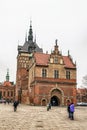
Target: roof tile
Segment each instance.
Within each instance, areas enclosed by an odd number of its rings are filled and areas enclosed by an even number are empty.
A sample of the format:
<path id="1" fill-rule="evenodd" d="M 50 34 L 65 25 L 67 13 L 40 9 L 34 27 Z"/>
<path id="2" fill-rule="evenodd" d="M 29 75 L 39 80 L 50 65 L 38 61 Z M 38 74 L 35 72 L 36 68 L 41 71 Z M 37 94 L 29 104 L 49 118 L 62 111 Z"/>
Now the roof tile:
<path id="1" fill-rule="evenodd" d="M 47 66 L 49 62 L 50 54 L 40 53 L 36 52 L 35 54 L 34 52 L 34 56 L 36 60 L 36 64 L 38 65 L 42 65 Z M 70 58 L 67 56 L 63 56 L 63 60 L 64 60 L 65 67 L 70 68 L 75 68 L 75 66 L 72 62 Z"/>

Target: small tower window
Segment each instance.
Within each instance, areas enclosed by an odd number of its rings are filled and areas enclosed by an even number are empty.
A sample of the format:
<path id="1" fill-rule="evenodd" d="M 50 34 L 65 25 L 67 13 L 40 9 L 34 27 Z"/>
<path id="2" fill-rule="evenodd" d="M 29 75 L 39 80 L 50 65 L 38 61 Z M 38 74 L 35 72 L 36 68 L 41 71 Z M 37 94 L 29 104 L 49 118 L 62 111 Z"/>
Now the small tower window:
<path id="1" fill-rule="evenodd" d="M 32 49 L 29 45 L 28 50 L 29 51 L 27 52 L 32 53 Z"/>

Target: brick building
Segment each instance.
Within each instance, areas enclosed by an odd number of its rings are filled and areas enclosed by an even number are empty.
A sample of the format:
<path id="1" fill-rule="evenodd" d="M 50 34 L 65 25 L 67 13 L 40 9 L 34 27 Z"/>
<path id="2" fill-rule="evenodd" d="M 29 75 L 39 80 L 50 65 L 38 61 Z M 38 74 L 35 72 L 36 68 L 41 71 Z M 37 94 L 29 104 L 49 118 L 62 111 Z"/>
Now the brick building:
<path id="1" fill-rule="evenodd" d="M 78 88 L 77 91 L 77 102 L 86 102 L 87 104 L 87 88 Z"/>
<path id="2" fill-rule="evenodd" d="M 68 51 L 68 56 L 64 56 L 60 53 L 59 48 L 57 44 L 57 39 L 55 42 L 54 50 L 51 54 L 47 54 L 43 53 L 42 49 L 37 46 L 36 42 L 33 42 L 33 38 L 32 27 L 30 24 L 29 36 L 28 37 L 28 42 L 26 39 L 24 46 L 20 47 L 19 45 L 18 47 L 17 66 L 17 74 L 16 93 L 16 98 L 17 98 L 23 103 L 37 105 L 47 105 L 50 101 L 53 106 L 57 106 L 62 105 L 60 106 L 66 105 L 66 104 L 68 100 L 73 101 L 76 105 L 76 64 L 74 64 Z M 27 47 L 23 47 L 25 46 L 26 43 L 27 45 Z M 25 48 L 29 48 L 25 50 L 24 51 Z"/>
<path id="3" fill-rule="evenodd" d="M 36 42 L 36 37 L 33 41 L 33 35 L 32 26 L 30 22 L 30 26 L 28 38 L 26 36 L 25 41 L 23 46 L 20 46 L 19 44 L 18 49 L 17 62 L 17 66 L 16 81 L 16 97 L 20 102 L 24 103 L 29 104 L 29 98 L 28 83 L 28 70 L 27 72 L 29 65 L 29 60 L 32 56 L 32 53 L 35 52 L 43 52 L 42 48 L 39 47 Z"/>
<path id="4" fill-rule="evenodd" d="M 12 101 L 13 103 L 15 96 L 15 87 L 14 83 L 9 81 L 9 72 L 7 70 L 6 81 L 3 82 L 5 83 L 1 83 L 0 86 L 0 100 L 3 99 L 5 99 L 7 101 Z"/>

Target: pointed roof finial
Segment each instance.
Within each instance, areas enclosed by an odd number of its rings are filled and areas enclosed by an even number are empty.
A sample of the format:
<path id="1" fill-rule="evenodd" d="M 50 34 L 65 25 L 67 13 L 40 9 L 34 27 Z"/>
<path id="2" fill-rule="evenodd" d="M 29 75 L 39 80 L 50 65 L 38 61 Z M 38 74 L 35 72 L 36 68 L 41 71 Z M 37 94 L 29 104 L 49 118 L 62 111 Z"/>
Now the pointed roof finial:
<path id="1" fill-rule="evenodd" d="M 30 27 L 32 27 L 32 22 L 30 18 Z"/>
<path id="2" fill-rule="evenodd" d="M 9 81 L 9 69 L 7 69 L 6 80 L 7 81 Z"/>
<path id="3" fill-rule="evenodd" d="M 70 51 L 68 49 L 68 56 L 70 56 Z"/>
<path id="4" fill-rule="evenodd" d="M 54 52 L 55 54 L 59 54 L 59 52 L 57 42 L 58 40 L 56 38 L 55 43 L 56 45 L 54 47 Z"/>
<path id="5" fill-rule="evenodd" d="M 55 41 L 57 47 L 57 40 L 58 42 L 57 38 Z"/>
<path id="6" fill-rule="evenodd" d="M 32 25 L 32 21 L 30 19 L 30 27 L 29 32 L 28 41 L 32 41 L 33 43 L 33 36 Z"/>

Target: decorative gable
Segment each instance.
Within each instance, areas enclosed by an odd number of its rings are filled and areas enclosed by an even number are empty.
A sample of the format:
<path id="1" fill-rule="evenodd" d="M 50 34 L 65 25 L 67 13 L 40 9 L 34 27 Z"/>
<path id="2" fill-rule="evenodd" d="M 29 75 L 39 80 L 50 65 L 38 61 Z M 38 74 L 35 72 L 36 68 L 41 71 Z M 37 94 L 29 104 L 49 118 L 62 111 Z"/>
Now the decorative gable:
<path id="1" fill-rule="evenodd" d="M 36 59 L 36 65 L 48 66 L 49 62 L 51 64 L 57 64 L 64 65 L 64 67 L 69 68 L 76 68 L 76 66 L 73 62 L 69 56 L 62 56 L 62 55 L 59 50 L 58 48 L 57 41 L 58 40 L 55 41 L 56 45 L 54 47 L 54 51 L 50 54 L 41 53 L 37 52 L 34 53 L 35 61 Z"/>

